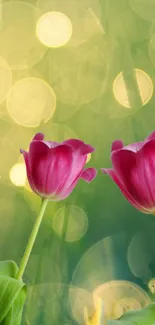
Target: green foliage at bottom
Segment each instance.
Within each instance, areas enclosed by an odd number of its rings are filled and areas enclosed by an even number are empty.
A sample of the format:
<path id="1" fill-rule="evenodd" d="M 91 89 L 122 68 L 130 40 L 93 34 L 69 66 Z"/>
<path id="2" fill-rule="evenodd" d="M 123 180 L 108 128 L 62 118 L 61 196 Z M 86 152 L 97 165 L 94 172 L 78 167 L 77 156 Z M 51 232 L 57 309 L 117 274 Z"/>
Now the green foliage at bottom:
<path id="1" fill-rule="evenodd" d="M 18 280 L 15 278 L 18 270 L 18 268 L 14 261 L 2 261 L 4 262 L 0 262 L 0 324 L 3 325 L 20 325 L 24 305 L 26 297 L 26 287 L 22 280 Z"/>
<path id="2" fill-rule="evenodd" d="M 120 319 L 116 320 L 109 320 L 107 324 L 108 325 L 155 325 L 155 303 L 151 303 L 153 304 L 150 304 L 146 307 L 140 310 L 134 311 L 130 311 L 124 314 Z"/>

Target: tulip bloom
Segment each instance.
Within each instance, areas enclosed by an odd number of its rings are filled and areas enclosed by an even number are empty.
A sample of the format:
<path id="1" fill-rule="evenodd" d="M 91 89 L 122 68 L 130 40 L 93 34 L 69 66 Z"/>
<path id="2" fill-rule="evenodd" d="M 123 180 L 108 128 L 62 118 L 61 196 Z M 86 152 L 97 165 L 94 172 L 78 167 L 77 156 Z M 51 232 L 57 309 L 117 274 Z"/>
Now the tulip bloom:
<path id="1" fill-rule="evenodd" d="M 155 214 L 155 130 L 144 141 L 125 146 L 121 140 L 117 140 L 112 143 L 111 153 L 111 157 L 113 168 L 111 169 L 102 169 L 102 172 L 108 174 L 112 179 L 118 186 L 128 201 L 136 208 L 144 213 Z"/>
<path id="2" fill-rule="evenodd" d="M 46 198 L 53 201 L 58 201 L 64 199 L 69 196 L 72 191 L 78 182 L 80 178 L 84 179 L 85 181 L 90 182 L 94 179 L 96 175 L 96 171 L 94 168 L 90 168 L 84 169 L 85 164 L 87 159 L 87 155 L 95 150 L 92 146 L 86 144 L 80 140 L 75 139 L 71 139 L 64 141 L 61 143 L 49 141 L 44 141 L 44 134 L 39 133 L 34 136 L 30 144 L 29 152 L 22 150 L 21 151 L 23 154 L 26 166 L 28 180 L 31 187 L 33 191 L 41 197 Z"/>

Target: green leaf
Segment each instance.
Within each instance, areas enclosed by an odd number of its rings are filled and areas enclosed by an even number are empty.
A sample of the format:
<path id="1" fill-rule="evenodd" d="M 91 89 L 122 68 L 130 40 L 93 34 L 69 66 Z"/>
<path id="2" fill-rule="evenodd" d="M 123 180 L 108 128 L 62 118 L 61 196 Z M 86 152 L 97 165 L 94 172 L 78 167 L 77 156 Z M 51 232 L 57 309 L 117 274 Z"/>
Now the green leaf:
<path id="1" fill-rule="evenodd" d="M 18 296 L 15 300 L 14 303 L 9 312 L 2 322 L 1 325 L 20 325 L 21 323 L 22 316 L 23 310 L 24 305 L 26 297 L 26 286 L 24 286 L 20 292 Z"/>
<path id="2" fill-rule="evenodd" d="M 130 311 L 124 314 L 120 319 L 116 320 L 109 320 L 107 323 L 107 325 L 154 325 L 155 323 L 155 303 L 151 303 L 153 304 L 150 304 L 146 307 L 140 310 L 132 311 Z"/>
<path id="3" fill-rule="evenodd" d="M 15 277 L 17 273 L 18 269 L 17 265 L 12 261 L 3 261 L 5 262 L 0 262 L 0 324 L 11 325 L 19 325 L 21 321 L 21 318 L 24 304 L 26 295 L 25 287 L 24 283 L 20 280 L 16 280 Z"/>
<path id="4" fill-rule="evenodd" d="M 14 261 L 0 261 L 0 274 L 3 275 L 7 275 L 13 278 L 15 278 L 16 275 L 18 270 L 18 267 Z"/>
<path id="5" fill-rule="evenodd" d="M 9 311 L 13 304 L 15 300 L 18 296 L 20 292 L 24 285 L 24 283 L 23 282 L 12 278 L 8 276 L 0 275 L 0 322 L 2 321 Z"/>

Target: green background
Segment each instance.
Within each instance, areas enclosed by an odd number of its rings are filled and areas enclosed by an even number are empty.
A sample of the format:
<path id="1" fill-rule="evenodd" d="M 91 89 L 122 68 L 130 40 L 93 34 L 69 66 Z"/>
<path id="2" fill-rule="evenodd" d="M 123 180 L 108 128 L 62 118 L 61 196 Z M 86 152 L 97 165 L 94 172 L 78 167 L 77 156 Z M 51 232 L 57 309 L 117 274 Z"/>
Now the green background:
<path id="1" fill-rule="evenodd" d="M 66 138 L 74 136 L 97 148 L 86 167 L 96 167 L 98 171 L 97 178 L 89 185 L 81 180 L 70 196 L 64 201 L 57 203 L 50 202 L 48 207 L 27 268 L 24 279 L 31 287 L 27 304 L 24 315 L 23 324 L 83 324 L 83 307 L 92 300 L 84 297 L 79 288 L 92 292 L 100 285 L 112 280 L 121 280 L 130 281 L 137 284 L 147 292 L 153 300 L 153 295 L 149 292 L 148 283 L 155 275 L 155 225 L 154 216 L 143 214 L 135 209 L 129 204 L 109 177 L 101 174 L 100 167 L 111 167 L 110 155 L 111 143 L 116 139 L 121 139 L 127 144 L 142 140 L 155 129 L 155 101 L 154 92 L 147 103 L 143 102 L 141 91 L 138 86 L 135 69 L 140 69 L 149 75 L 154 86 L 155 76 L 155 48 L 154 39 L 155 1 L 147 0 L 116 0 L 86 1 L 64 0 L 59 2 L 59 11 L 66 9 L 76 31 L 71 40 L 63 47 L 56 49 L 44 48 L 44 53 L 35 65 L 30 64 L 32 55 L 30 45 L 27 54 L 28 58 L 25 70 L 17 61 L 16 66 L 11 66 L 13 77 L 13 83 L 25 77 L 38 76 L 51 86 L 56 95 L 57 101 L 56 108 L 52 117 L 46 124 L 42 116 L 37 126 L 16 123 L 9 114 L 6 101 L 2 102 L 0 108 L 0 150 L 1 154 L 0 165 L 0 260 L 13 259 L 19 264 L 41 202 L 40 198 L 23 187 L 17 187 L 11 183 L 9 176 L 10 168 L 20 160 L 19 148 L 27 149 L 32 136 L 37 132 L 44 132 L 46 139 L 62 141 Z M 1 1 L 1 13 L 2 27 L 0 33 L 0 56 L 11 60 L 11 56 L 17 57 L 9 48 L 13 45 L 8 41 L 3 43 L 6 51 L 3 51 L 1 39 L 5 28 L 11 28 L 15 28 L 7 20 L 7 7 L 3 12 L 3 6 L 9 3 L 16 7 L 16 1 Z M 115 99 L 113 88 L 113 83 L 116 77 L 122 71 L 130 108 L 124 106 Z M 46 0 L 42 3 L 28 0 L 27 3 L 33 6 L 33 10 L 38 7 L 41 13 L 52 10 L 56 10 L 58 4 L 54 1 L 46 8 Z M 76 206 L 78 211 L 75 217 L 75 223 L 67 220 L 70 206 Z M 85 14 L 89 8 L 94 8 L 95 20 L 85 18 Z M 74 298 L 70 304 L 69 295 L 73 285 Z M 55 230 L 53 226 L 53 219 L 57 221 L 59 235 Z M 21 12 L 15 11 L 12 15 L 22 15 L 22 5 Z M 86 32 L 80 25 L 87 26 Z M 24 43 L 21 36 L 21 49 Z M 73 241 L 66 241 L 67 236 Z M 71 43 L 74 37 L 75 45 Z M 38 18 L 34 14 L 34 21 Z M 90 306 L 90 313 L 94 309 Z M 18 53 L 20 60 L 22 55 Z M 126 298 L 126 288 L 124 294 Z"/>

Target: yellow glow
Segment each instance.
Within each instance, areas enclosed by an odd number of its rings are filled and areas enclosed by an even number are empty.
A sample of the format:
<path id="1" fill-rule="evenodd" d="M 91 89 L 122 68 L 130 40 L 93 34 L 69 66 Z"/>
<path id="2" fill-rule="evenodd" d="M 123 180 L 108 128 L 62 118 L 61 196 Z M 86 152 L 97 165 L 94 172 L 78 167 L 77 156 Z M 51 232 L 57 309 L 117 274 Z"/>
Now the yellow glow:
<path id="1" fill-rule="evenodd" d="M 110 281 L 101 285 L 95 289 L 94 294 L 94 301 L 95 301 L 99 298 L 103 300 L 105 309 L 105 314 L 108 319 L 118 319 L 125 311 L 130 310 L 140 309 L 150 303 L 150 299 L 149 297 L 144 290 L 137 285 L 128 281 L 119 280 L 115 281 Z"/>
<path id="2" fill-rule="evenodd" d="M 148 286 L 148 287 L 151 293 L 154 294 L 155 294 L 155 278 L 153 278 L 149 281 Z"/>
<path id="3" fill-rule="evenodd" d="M 1 1 L 4 2 L 1 9 L 2 13 L 2 28 L 0 28 L 0 43 L 1 55 L 6 59 L 8 63 L 11 68 L 16 69 L 23 69 L 34 66 L 38 62 L 42 59 L 46 51 L 46 49 L 39 41 L 36 36 L 35 29 L 35 22 L 40 12 L 36 7 L 22 1 L 9 1 L 7 2 Z"/>
<path id="4" fill-rule="evenodd" d="M 90 152 L 87 156 L 86 164 L 87 163 L 91 160 L 91 154 Z"/>
<path id="5" fill-rule="evenodd" d="M 56 98 L 54 93 L 51 87 L 45 82 L 41 79 L 37 78 L 25 78 L 16 82 L 11 88 L 8 94 L 7 99 L 7 108 L 10 115 L 15 122 L 23 126 L 30 127 L 35 127 L 39 126 L 41 121 L 47 122 L 52 116 L 55 110 L 56 106 Z"/>
<path id="6" fill-rule="evenodd" d="M 70 18 L 71 22 L 73 22 L 73 34 L 71 40 L 70 38 L 69 46 L 78 46 L 88 40 L 94 35 L 98 34 L 103 34 L 104 30 L 101 21 L 101 7 L 99 1 L 89 0 L 52 0 L 37 0 L 36 4 L 37 8 L 41 10 L 43 13 L 51 11 L 62 12 Z"/>
<path id="7" fill-rule="evenodd" d="M 36 31 L 37 36 L 41 43 L 48 47 L 60 47 L 66 44 L 69 40 L 72 34 L 72 25 L 70 19 L 64 14 L 60 12 L 52 11 L 46 13 L 41 16 L 37 24 Z"/>
<path id="8" fill-rule="evenodd" d="M 8 92 L 12 84 L 12 73 L 10 68 L 8 64 L 4 59 L 5 58 L 0 57 L 0 103 L 4 101 L 6 98 Z"/>
<path id="9" fill-rule="evenodd" d="M 98 299 L 96 306 L 96 309 L 92 316 L 89 319 L 88 314 L 88 312 L 86 307 L 84 308 L 84 312 L 85 324 L 88 325 L 95 325 L 104 324 L 104 316 L 103 318 L 104 312 L 104 307 L 103 303 L 101 299 Z"/>
<path id="10" fill-rule="evenodd" d="M 141 305 L 140 302 L 135 299 L 131 297 L 127 297 L 127 298 L 120 299 L 116 304 L 114 308 L 114 314 L 116 319 L 117 317 L 117 319 L 123 315 L 123 313 L 124 313 L 131 310 L 137 310 L 141 309 Z"/>
<path id="11" fill-rule="evenodd" d="M 92 293 L 88 291 L 85 289 L 77 287 L 77 284 L 74 288 L 74 286 L 70 286 L 69 289 L 69 305 L 71 309 L 72 314 L 78 325 L 79 324 L 85 324 L 89 317 L 90 318 L 94 312 L 93 298 Z"/>
<path id="12" fill-rule="evenodd" d="M 66 207 L 65 206 L 59 209 L 58 209 L 53 218 L 53 228 L 55 231 L 59 236 L 63 236 L 65 230 L 65 240 L 69 242 L 76 241 L 83 237 L 85 234 L 87 230 L 88 226 L 88 220 L 87 216 L 83 210 L 76 206 L 72 206 Z M 67 223 L 67 226 L 64 225 Z"/>
<path id="13" fill-rule="evenodd" d="M 137 83 L 139 90 L 139 92 L 143 105 L 147 104 L 152 96 L 153 92 L 153 84 L 151 79 L 148 74 L 143 71 L 139 69 L 135 69 L 136 79 L 137 79 Z M 120 72 L 116 77 L 113 84 L 113 89 L 114 95 L 117 101 L 122 105 L 128 108 L 130 108 L 131 107 L 129 101 L 127 90 L 123 75 L 123 72 Z"/>
<path id="14" fill-rule="evenodd" d="M 88 42 L 78 47 L 73 47 L 70 51 L 70 47 L 65 47 L 60 50 L 62 51 L 51 51 L 49 55 L 49 62 L 50 66 L 49 77 L 50 83 L 52 84 L 58 100 L 65 104 L 69 106 L 70 111 L 77 110 L 77 106 L 78 107 L 84 104 L 90 103 L 101 96 L 105 89 L 107 77 L 108 62 L 107 55 L 107 45 L 106 40 L 102 40 L 95 44 L 94 45 L 93 41 Z M 71 107 L 68 105 L 74 105 Z"/>
<path id="15" fill-rule="evenodd" d="M 11 168 L 10 173 L 10 179 L 13 184 L 17 186 L 24 187 L 26 182 L 26 170 L 25 163 L 18 163 L 16 164 Z"/>

